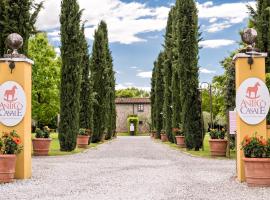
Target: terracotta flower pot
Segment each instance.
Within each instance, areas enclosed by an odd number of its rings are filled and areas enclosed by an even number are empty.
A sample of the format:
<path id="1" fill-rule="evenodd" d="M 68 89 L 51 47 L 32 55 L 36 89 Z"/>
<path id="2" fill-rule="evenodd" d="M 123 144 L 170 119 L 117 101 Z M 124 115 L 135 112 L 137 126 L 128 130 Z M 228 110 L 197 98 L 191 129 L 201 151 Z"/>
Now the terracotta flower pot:
<path id="1" fill-rule="evenodd" d="M 227 144 L 227 140 L 225 139 L 209 139 L 209 144 L 210 148 L 211 156 L 216 157 L 225 157 L 226 155 Z"/>
<path id="2" fill-rule="evenodd" d="M 175 136 L 177 144 L 179 147 L 184 148 L 186 147 L 185 142 L 185 137 L 183 136 Z"/>
<path id="3" fill-rule="evenodd" d="M 0 183 L 8 183 L 13 181 L 14 180 L 14 176 L 16 163 L 16 155 L 12 154 L 10 155 L 0 155 Z"/>
<path id="4" fill-rule="evenodd" d="M 161 141 L 163 142 L 167 142 L 168 140 L 168 138 L 166 134 L 161 134 Z"/>
<path id="5" fill-rule="evenodd" d="M 269 187 L 270 185 L 270 158 L 243 158 L 245 170 L 245 175 L 248 186 L 254 186 Z"/>
<path id="6" fill-rule="evenodd" d="M 270 129 L 270 125 L 267 125 L 267 129 Z"/>
<path id="7" fill-rule="evenodd" d="M 90 136 L 84 135 L 78 135 L 77 138 L 77 147 L 80 148 L 87 148 L 89 141 Z"/>
<path id="8" fill-rule="evenodd" d="M 49 151 L 50 147 L 50 144 L 52 139 L 50 138 L 35 138 L 33 139 L 32 140 L 33 148 L 33 152 L 35 156 L 48 156 Z"/>

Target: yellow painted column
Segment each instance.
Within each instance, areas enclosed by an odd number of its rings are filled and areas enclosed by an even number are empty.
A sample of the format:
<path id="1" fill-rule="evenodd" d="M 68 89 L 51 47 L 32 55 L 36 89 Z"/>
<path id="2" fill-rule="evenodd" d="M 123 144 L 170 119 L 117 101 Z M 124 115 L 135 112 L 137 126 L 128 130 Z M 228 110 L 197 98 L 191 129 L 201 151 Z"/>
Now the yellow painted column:
<path id="1" fill-rule="evenodd" d="M 243 82 L 244 81 L 249 78 L 258 78 L 265 82 L 265 57 L 268 56 L 264 53 L 260 53 L 262 54 L 253 56 L 253 58 L 254 62 L 251 67 L 248 63 L 248 55 L 243 53 L 239 53 L 234 57 L 235 65 L 236 85 L 236 89 L 238 89 Z M 267 138 L 267 135 L 266 120 L 265 120 L 259 124 L 255 125 L 250 125 L 246 123 L 240 118 L 238 114 L 237 115 L 237 177 L 240 182 L 241 182 L 245 181 L 244 164 L 242 158 L 244 157 L 243 152 L 241 149 L 241 143 L 246 135 L 252 136 L 255 132 L 257 132 L 259 137 L 259 135 L 265 137 L 263 138 Z"/>
<path id="2" fill-rule="evenodd" d="M 23 145 L 23 150 L 17 157 L 15 178 L 20 179 L 26 179 L 31 177 L 32 173 L 32 165 L 31 154 L 32 150 L 31 137 L 31 95 L 32 73 L 32 67 L 33 61 L 23 58 L 13 58 L 12 60 L 9 58 L 0 58 L 0 85 L 7 81 L 13 81 L 18 83 L 23 89 L 25 93 L 26 99 L 26 111 L 24 117 L 20 123 L 15 126 L 11 127 L 6 126 L 0 122 L 0 131 L 10 132 L 10 131 L 14 130 L 20 135 Z M 15 69 L 11 72 L 9 66 L 10 61 L 15 61 Z"/>

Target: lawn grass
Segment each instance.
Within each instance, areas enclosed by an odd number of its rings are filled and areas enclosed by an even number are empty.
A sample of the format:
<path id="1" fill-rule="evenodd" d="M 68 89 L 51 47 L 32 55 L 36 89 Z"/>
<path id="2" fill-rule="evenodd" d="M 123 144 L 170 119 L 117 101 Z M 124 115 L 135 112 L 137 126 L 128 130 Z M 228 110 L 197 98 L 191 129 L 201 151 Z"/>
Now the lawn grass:
<path id="1" fill-rule="evenodd" d="M 98 143 L 91 143 L 88 147 L 87 149 L 81 148 L 77 148 L 74 150 L 70 152 L 66 152 L 60 151 L 60 146 L 58 138 L 58 133 L 51 133 L 50 135 L 52 139 L 52 141 L 50 145 L 49 156 L 57 156 L 70 155 L 78 153 L 81 153 L 88 149 L 97 147 L 98 145 L 102 144 L 102 142 Z M 32 136 L 33 137 L 34 137 L 33 133 Z"/>
<path id="2" fill-rule="evenodd" d="M 117 136 L 130 136 L 130 134 L 126 132 L 124 133 L 117 133 Z M 149 136 L 149 133 L 137 133 L 139 134 L 135 135 L 136 136 Z"/>
<path id="3" fill-rule="evenodd" d="M 201 157 L 212 158 L 210 154 L 209 140 L 210 136 L 207 134 L 206 133 L 204 140 L 204 152 L 201 148 L 200 151 L 188 150 L 185 148 L 179 148 L 176 144 L 168 142 L 165 142 L 166 145 L 170 146 L 170 147 L 181 151 L 185 153 L 187 153 L 191 155 Z M 236 154 L 235 150 L 231 150 L 230 153 L 230 159 L 236 159 Z M 221 157 L 216 157 L 219 158 Z M 224 160 L 224 157 L 223 158 Z"/>

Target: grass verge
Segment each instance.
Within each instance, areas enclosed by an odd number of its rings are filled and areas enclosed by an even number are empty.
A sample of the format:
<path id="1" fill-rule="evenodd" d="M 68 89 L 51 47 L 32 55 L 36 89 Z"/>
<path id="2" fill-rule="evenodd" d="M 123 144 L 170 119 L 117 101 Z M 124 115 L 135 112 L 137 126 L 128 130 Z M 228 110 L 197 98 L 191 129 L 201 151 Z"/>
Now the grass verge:
<path id="1" fill-rule="evenodd" d="M 56 133 L 51 133 L 51 135 L 50 135 L 52 139 L 51 146 L 50 144 L 49 156 L 57 156 L 70 155 L 78 153 L 81 153 L 87 150 L 88 149 L 97 147 L 98 145 L 102 144 L 102 142 L 98 143 L 91 143 L 88 147 L 87 149 L 82 148 L 77 148 L 74 150 L 70 152 L 66 152 L 60 151 L 60 146 L 58 138 L 58 134 Z M 103 142 L 105 143 L 108 141 Z"/>
<path id="2" fill-rule="evenodd" d="M 179 148 L 176 144 L 168 142 L 163 143 L 167 145 L 174 149 L 176 149 L 185 153 L 195 156 L 209 158 L 213 158 L 210 154 L 209 140 L 210 136 L 207 134 L 206 133 L 204 140 L 204 152 L 201 148 L 200 151 L 188 150 L 185 148 Z M 237 159 L 236 158 L 236 154 L 235 150 L 231 150 L 230 153 L 230 158 L 227 159 Z M 224 158 L 226 159 L 225 157 L 213 157 L 219 159 L 224 159 Z"/>

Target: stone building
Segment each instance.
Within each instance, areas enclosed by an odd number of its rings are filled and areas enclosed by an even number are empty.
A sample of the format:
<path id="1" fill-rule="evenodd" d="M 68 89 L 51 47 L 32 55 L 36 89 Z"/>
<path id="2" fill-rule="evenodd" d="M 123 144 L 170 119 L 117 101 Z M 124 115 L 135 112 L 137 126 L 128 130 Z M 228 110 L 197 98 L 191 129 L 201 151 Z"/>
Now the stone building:
<path id="1" fill-rule="evenodd" d="M 128 132 L 127 121 L 128 116 L 133 115 L 137 115 L 139 118 L 139 124 L 138 131 L 142 133 L 148 132 L 149 130 L 149 124 L 148 124 L 151 120 L 151 103 L 150 98 L 116 98 L 115 102 L 116 104 L 117 117 L 116 124 L 116 131 L 119 132 Z"/>

